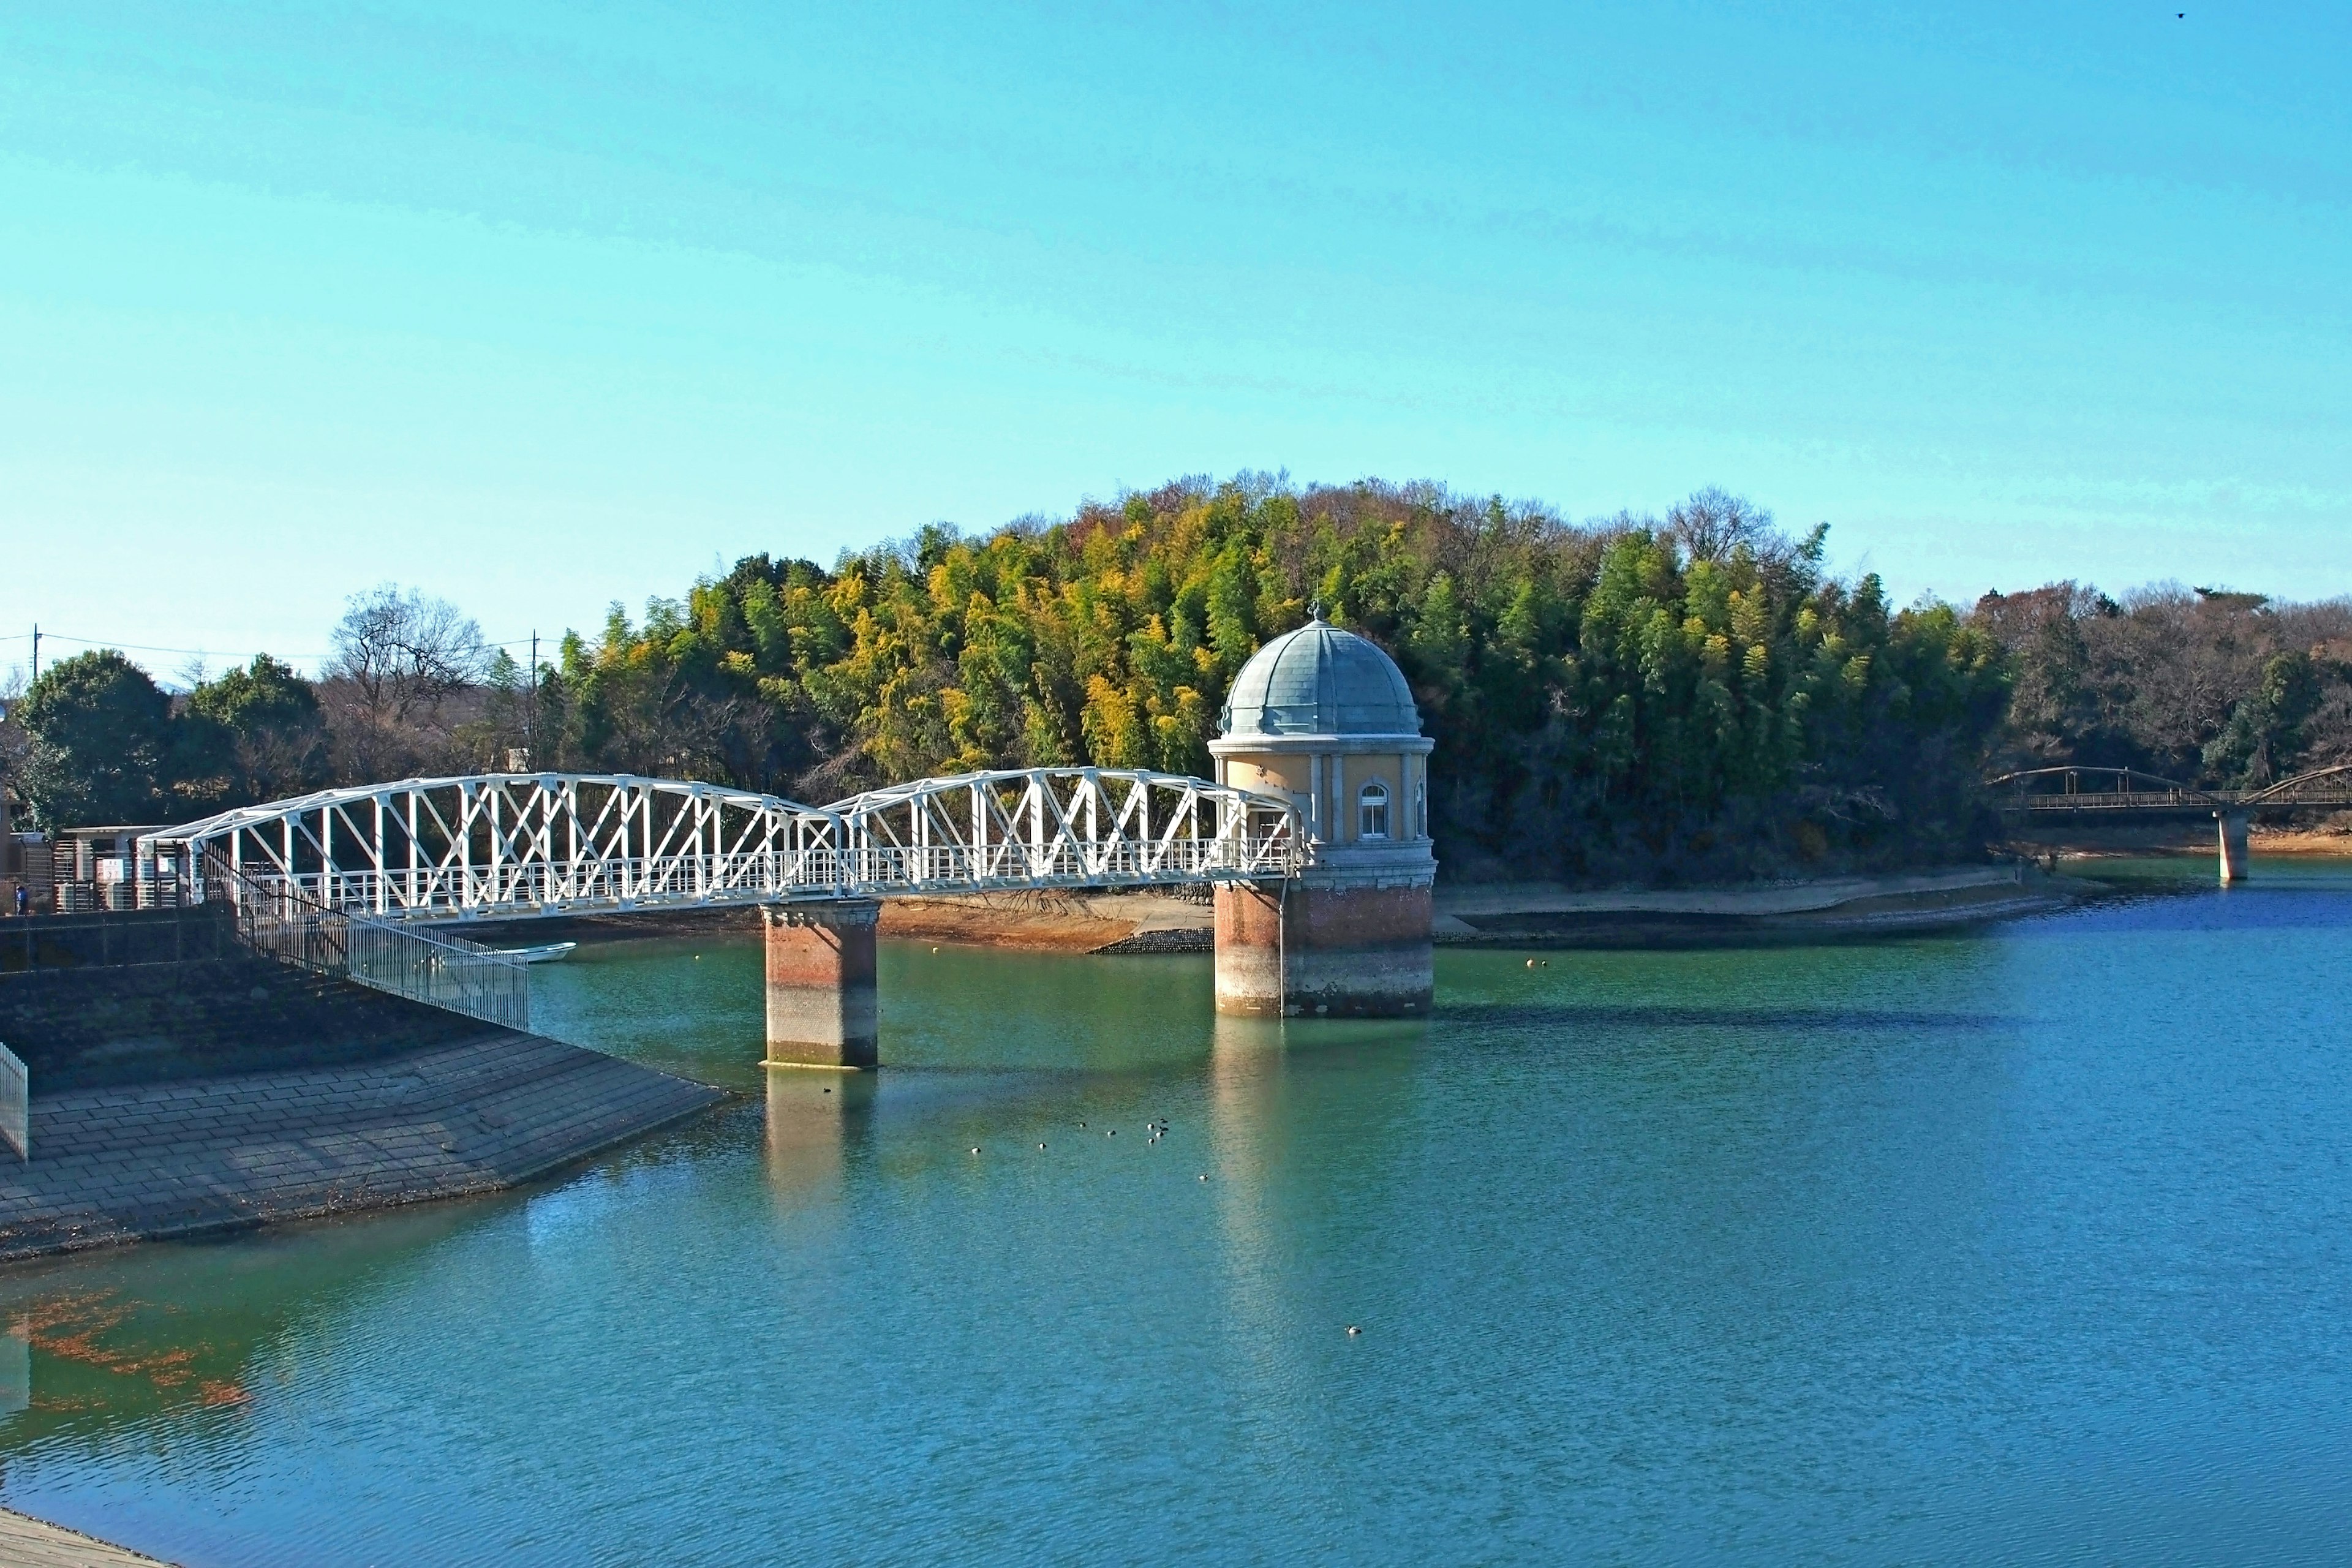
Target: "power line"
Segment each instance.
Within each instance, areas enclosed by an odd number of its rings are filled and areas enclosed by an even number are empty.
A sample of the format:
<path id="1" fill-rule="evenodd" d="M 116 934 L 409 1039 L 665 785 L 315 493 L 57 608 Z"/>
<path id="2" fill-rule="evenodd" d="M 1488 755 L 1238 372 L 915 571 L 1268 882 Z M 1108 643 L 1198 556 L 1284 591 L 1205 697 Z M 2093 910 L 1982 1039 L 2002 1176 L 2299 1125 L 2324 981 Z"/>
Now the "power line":
<path id="1" fill-rule="evenodd" d="M 0 642 L 60 640 L 89 647 L 104 647 L 122 650 L 220 658 L 236 657 L 238 650 L 143 645 L 110 638 L 92 638 L 52 631 L 37 631 L 0 637 Z M 479 646 L 488 648 L 505 648 L 536 645 L 536 634 L 509 639 L 482 641 Z M 334 657 L 332 652 L 305 651 L 289 653 L 258 648 L 250 652 L 269 654 L 273 658 L 310 659 Z"/>

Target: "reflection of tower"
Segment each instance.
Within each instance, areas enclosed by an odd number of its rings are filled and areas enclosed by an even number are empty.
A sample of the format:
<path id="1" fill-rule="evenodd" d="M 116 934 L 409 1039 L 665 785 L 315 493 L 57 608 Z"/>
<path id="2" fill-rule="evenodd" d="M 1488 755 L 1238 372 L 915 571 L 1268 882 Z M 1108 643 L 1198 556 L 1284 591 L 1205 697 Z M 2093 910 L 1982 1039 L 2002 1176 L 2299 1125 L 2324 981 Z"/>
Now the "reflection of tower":
<path id="1" fill-rule="evenodd" d="M 1211 743 L 1222 784 L 1289 796 L 1297 808 L 1313 848 L 1307 869 L 1292 882 L 1219 886 L 1215 895 L 1218 1011 L 1248 1015 L 1317 1014 L 1392 1016 L 1426 1013 L 1432 992 L 1432 887 L 1435 865 L 1427 825 L 1426 771 L 1433 742 L 1421 735 L 1417 710 L 1401 670 L 1377 645 L 1322 621 L 1318 614 L 1309 624 L 1265 644 L 1236 675 L 1217 741 Z"/>
<path id="2" fill-rule="evenodd" d="M 1420 1161 L 1398 1161 L 1397 1152 L 1418 1139 L 1422 1114 L 1416 1065 L 1430 1027 L 1426 1019 L 1301 1025 L 1271 1018 L 1221 1014 L 1214 1019 L 1208 1095 L 1210 1168 L 1223 1247 L 1224 1342 L 1242 1352 L 1229 1374 L 1252 1407 L 1275 1408 L 1298 1402 L 1302 1386 L 1291 1363 L 1268 1350 L 1292 1342 L 1305 1322 L 1330 1332 L 1368 1302 L 1355 1291 L 1366 1258 L 1384 1252 L 1403 1212 L 1430 1212 L 1416 1188 Z M 1315 1409 L 1300 1405 L 1293 1412 L 1301 1423 L 1318 1419 Z"/>
<path id="3" fill-rule="evenodd" d="M 1281 1112 L 1286 1062 L 1284 1026 L 1279 1019 L 1234 1015 L 1215 1016 L 1210 1068 L 1209 1139 L 1215 1183 L 1214 1196 L 1223 1223 L 1231 1317 L 1254 1335 L 1269 1336 L 1283 1313 L 1273 1297 L 1286 1256 L 1272 1224 L 1270 1177 L 1279 1160 L 1284 1127 Z"/>
<path id="4" fill-rule="evenodd" d="M 5 1334 L 0 1334 L 0 1415 L 17 1414 L 28 1408 L 31 1397 L 30 1329 L 23 1315 L 19 1314 Z"/>
<path id="5" fill-rule="evenodd" d="M 856 1135 L 870 1112 L 877 1080 L 872 1074 L 820 1075 L 772 1068 L 766 1075 L 766 1159 L 771 1187 L 779 1198 L 804 1199 L 837 1194 L 849 1142 Z"/>

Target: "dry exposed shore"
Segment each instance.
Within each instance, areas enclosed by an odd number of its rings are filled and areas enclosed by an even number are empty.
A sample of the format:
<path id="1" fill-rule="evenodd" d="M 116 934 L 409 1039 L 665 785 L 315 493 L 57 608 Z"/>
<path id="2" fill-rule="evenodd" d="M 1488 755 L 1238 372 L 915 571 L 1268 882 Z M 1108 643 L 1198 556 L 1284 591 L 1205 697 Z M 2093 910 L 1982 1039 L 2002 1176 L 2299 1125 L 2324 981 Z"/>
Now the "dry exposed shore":
<path id="1" fill-rule="evenodd" d="M 2251 847 L 2256 854 L 2280 854 L 2352 858 L 2352 829 L 2338 827 L 2303 828 L 2284 827 L 2265 831 L 2258 826 L 2251 835 Z"/>
<path id="2" fill-rule="evenodd" d="M 2076 874 L 1986 863 L 1910 873 L 1669 889 L 1589 889 L 1548 883 L 1439 885 L 1435 897 L 1436 941 L 1446 945 L 1621 947 L 1809 941 L 1968 925 L 2045 911 L 2101 894 L 2095 863 L 2103 855 L 2211 855 L 2210 844 L 2176 833 L 2162 842 L 2018 843 L 2019 854 L 2055 855 Z M 1074 952 L 1116 953 L 1206 952 L 1213 946 L 1213 920 L 1204 889 L 1112 893 L 1055 890 L 887 900 L 883 907 L 881 935 L 900 940 Z M 508 929 L 516 942 L 568 937 L 593 942 L 675 933 L 683 929 L 760 929 L 757 910 L 741 908 L 689 914 L 597 917 Z M 2352 857 L 2352 832 L 2275 830 L 2256 835 L 2256 853 Z"/>
<path id="3" fill-rule="evenodd" d="M 1436 940 L 1447 945 L 1647 945 L 1767 940 L 1801 940 L 1976 922 L 2059 907 L 2090 889 L 2087 884 L 2000 866 L 1980 866 L 1895 876 L 1837 878 L 1720 889 L 1590 890 L 1540 883 L 1440 886 L 1436 898 Z M 1204 897 L 1170 892 L 1092 893 L 1057 890 L 889 900 L 884 905 L 880 932 L 885 938 L 1074 952 L 1124 953 L 1209 951 L 1213 944 L 1212 909 Z M 637 919 L 575 922 L 564 934 L 593 940 L 668 931 L 686 923 Z M 757 929 L 756 912 L 736 910 L 692 921 Z"/>

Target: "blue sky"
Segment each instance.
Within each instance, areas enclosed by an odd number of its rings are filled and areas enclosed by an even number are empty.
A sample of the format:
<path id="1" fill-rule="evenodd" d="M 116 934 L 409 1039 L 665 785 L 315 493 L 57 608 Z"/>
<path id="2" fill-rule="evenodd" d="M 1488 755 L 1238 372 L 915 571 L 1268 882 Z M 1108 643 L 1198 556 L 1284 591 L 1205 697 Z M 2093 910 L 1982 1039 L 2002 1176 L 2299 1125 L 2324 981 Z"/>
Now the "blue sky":
<path id="1" fill-rule="evenodd" d="M 941 518 L 976 528 L 1195 472 L 1430 479 L 1591 514 L 1664 506 L 1707 483 L 1748 493 L 1798 527 L 1827 520 L 1837 566 L 1881 571 L 1902 598 L 2082 577 L 2112 588 L 2166 577 L 2309 597 L 2352 593 L 2352 110 L 2344 13 L 2292 6 L 1638 6 L 977 7 L 387 5 L 58 5 L 0 13 L 0 637 L 29 627 L 167 648 L 316 656 L 348 593 L 389 579 L 452 597 L 499 638 L 583 626 L 755 550 L 821 558 Z"/>

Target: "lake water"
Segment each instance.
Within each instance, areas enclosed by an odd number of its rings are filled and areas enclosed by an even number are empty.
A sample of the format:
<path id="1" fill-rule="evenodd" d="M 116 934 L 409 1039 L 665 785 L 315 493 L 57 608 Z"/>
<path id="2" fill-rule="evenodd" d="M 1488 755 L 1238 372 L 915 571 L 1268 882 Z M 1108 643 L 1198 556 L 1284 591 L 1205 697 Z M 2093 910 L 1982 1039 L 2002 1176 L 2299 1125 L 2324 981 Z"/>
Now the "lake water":
<path id="1" fill-rule="evenodd" d="M 1083 959 L 887 946 L 880 1075 L 762 1074 L 757 945 L 631 942 L 534 972 L 540 1028 L 745 1091 L 741 1104 L 525 1192 L 194 1245 L 155 1246 L 0 1272 L 0 1500 L 189 1563 L 1290 1561 L 2311 1562 L 2352 1561 L 2352 868 L 2264 861 L 2251 886 L 2130 900 L 1963 935 L 1838 946 L 1662 952 L 1440 952 L 1437 1016 L 1421 1026 L 1246 1025 L 1213 1018 L 1205 958 Z M 2148 868 L 2150 892 L 2206 865 Z"/>

